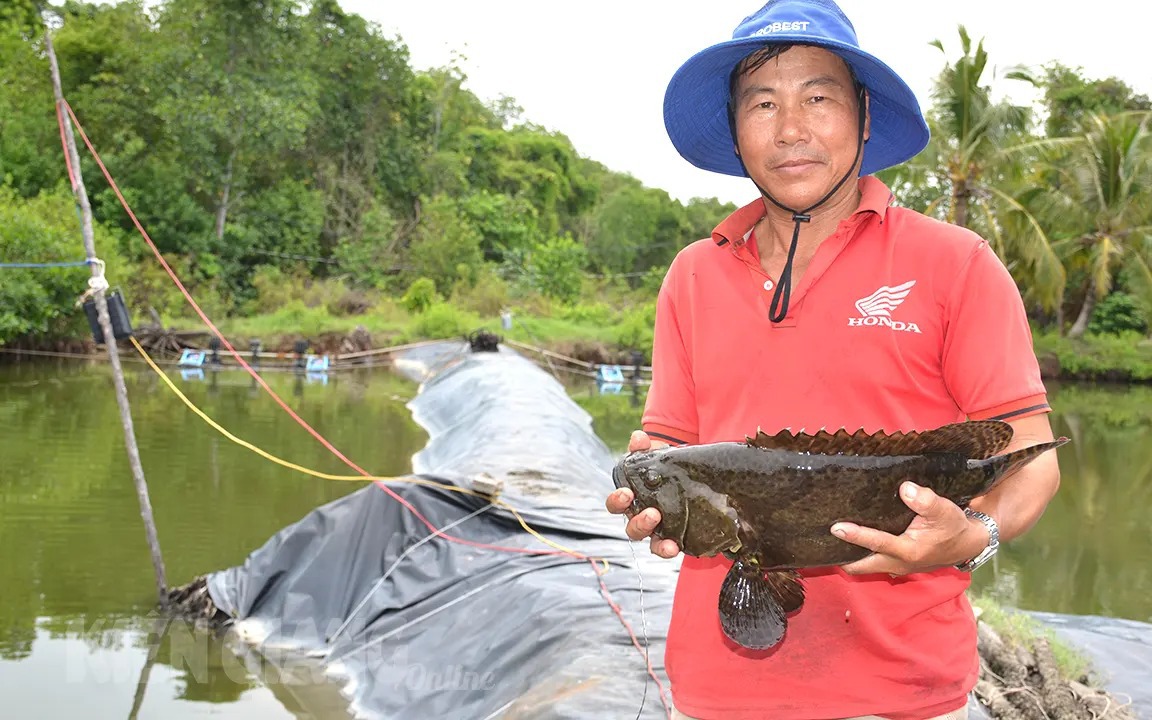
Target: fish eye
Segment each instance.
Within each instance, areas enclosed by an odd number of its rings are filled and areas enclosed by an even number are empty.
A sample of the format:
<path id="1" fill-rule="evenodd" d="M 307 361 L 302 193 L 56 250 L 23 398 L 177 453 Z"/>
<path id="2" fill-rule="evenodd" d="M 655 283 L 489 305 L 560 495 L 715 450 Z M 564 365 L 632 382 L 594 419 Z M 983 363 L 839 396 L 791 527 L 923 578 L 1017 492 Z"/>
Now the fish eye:
<path id="1" fill-rule="evenodd" d="M 653 490 L 658 489 L 662 483 L 660 477 L 648 470 L 641 473 L 641 480 L 646 488 Z"/>

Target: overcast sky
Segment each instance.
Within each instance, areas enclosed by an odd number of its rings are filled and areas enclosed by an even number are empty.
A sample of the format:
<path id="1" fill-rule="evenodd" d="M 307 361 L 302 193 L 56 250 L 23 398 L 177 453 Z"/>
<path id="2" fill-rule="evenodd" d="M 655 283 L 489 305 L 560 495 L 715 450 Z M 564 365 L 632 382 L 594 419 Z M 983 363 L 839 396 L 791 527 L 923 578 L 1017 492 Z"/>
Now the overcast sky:
<path id="1" fill-rule="evenodd" d="M 760 7 L 761 3 L 729 0 L 584 0 L 572 3 L 549 0 L 437 0 L 422 2 L 340 0 L 342 7 L 380 25 L 386 35 L 400 37 L 409 48 L 413 66 L 420 69 L 447 64 L 455 51 L 468 78 L 467 87 L 485 100 L 508 94 L 525 109 L 525 119 L 568 135 L 578 152 L 685 201 L 697 195 L 741 203 L 755 197 L 749 182 L 696 169 L 681 158 L 667 139 L 662 117 L 662 101 L 667 80 L 685 59 L 712 43 L 729 37 L 740 20 Z M 931 83 L 945 62 L 960 56 L 957 25 L 964 24 L 975 41 L 984 38 L 993 73 L 1019 63 L 1036 66 L 1055 60 L 1080 69 L 1090 78 L 1117 76 L 1141 92 L 1152 95 L 1152 62 L 1148 60 L 1150 7 L 1128 0 L 1099 0 L 1088 5 L 1007 0 L 965 0 L 956 3 L 927 0 L 842 0 L 841 6 L 854 23 L 862 46 L 901 74 L 927 108 Z M 992 82 L 997 92 L 1019 102 L 1031 102 L 1035 95 L 1020 82 Z M 944 41 L 947 57 L 928 44 L 935 38 Z"/>

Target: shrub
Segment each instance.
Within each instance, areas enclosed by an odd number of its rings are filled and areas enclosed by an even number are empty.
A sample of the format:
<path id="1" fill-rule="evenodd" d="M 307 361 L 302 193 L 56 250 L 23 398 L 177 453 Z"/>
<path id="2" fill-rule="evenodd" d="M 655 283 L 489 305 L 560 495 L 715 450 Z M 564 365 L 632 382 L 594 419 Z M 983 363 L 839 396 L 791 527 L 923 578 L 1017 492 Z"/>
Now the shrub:
<path id="1" fill-rule="evenodd" d="M 436 288 L 434 281 L 426 277 L 420 277 L 412 282 L 407 291 L 401 299 L 401 304 L 410 312 L 416 314 L 422 313 L 441 300 Z"/>
<path id="2" fill-rule="evenodd" d="M 510 290 L 508 282 L 499 276 L 488 263 L 479 268 L 475 269 L 475 282 L 459 281 L 453 287 L 452 302 L 460 307 L 484 316 L 494 316 L 509 304 Z"/>
<path id="3" fill-rule="evenodd" d="M 440 339 L 462 337 L 480 325 L 480 319 L 472 313 L 467 312 L 445 303 L 438 302 L 428 307 L 425 311 L 414 318 L 407 337 L 408 341 L 422 339 Z"/>
<path id="4" fill-rule="evenodd" d="M 584 269 L 587 259 L 585 247 L 569 237 L 556 237 L 534 247 L 527 264 L 527 273 L 531 286 L 546 296 L 568 304 L 579 300 Z"/>
<path id="5" fill-rule="evenodd" d="M 1131 331 L 1146 333 L 1148 329 L 1147 318 L 1143 309 L 1132 295 L 1121 292 L 1116 292 L 1110 294 L 1096 306 L 1087 329 L 1088 333 L 1100 335 L 1118 335 Z"/>
<path id="6" fill-rule="evenodd" d="M 656 306 L 655 302 L 650 302 L 635 307 L 625 312 L 616 330 L 614 339 L 621 350 L 639 350 L 644 353 L 646 358 L 651 358 L 652 347 L 654 336 L 653 329 L 655 318 Z"/>
<path id="7" fill-rule="evenodd" d="M 580 303 L 561 309 L 558 314 L 560 318 L 573 322 L 605 326 L 613 324 L 616 314 L 613 309 L 603 302 L 595 302 L 593 303 Z"/>

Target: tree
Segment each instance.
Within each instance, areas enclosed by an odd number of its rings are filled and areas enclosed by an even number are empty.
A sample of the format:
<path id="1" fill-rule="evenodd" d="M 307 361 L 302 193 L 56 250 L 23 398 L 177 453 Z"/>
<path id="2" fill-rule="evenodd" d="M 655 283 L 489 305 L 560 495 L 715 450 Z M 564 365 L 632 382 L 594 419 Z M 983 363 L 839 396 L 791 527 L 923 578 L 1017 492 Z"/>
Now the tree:
<path id="1" fill-rule="evenodd" d="M 1044 102 L 1047 116 L 1045 127 L 1047 137 L 1064 137 L 1077 134 L 1082 123 L 1092 115 L 1109 115 L 1129 111 L 1152 111 L 1152 103 L 1147 96 L 1135 93 L 1132 88 L 1118 78 L 1112 77 L 1102 80 L 1087 80 L 1077 71 L 1057 62 L 1046 65 L 1042 76 L 1020 72 L 1019 77 L 1025 77 L 1035 85 L 1044 89 Z"/>
<path id="2" fill-rule="evenodd" d="M 289 168 L 290 148 L 301 146 L 309 121 L 315 114 L 315 83 L 307 71 L 306 36 L 296 0 L 264 0 L 256 4 L 245 0 L 170 0 L 162 6 L 158 23 L 170 41 L 161 60 L 165 86 L 156 108 L 183 147 L 191 170 L 189 191 L 213 212 L 215 247 L 222 246 L 229 213 L 255 186 L 274 181 Z"/>
<path id="3" fill-rule="evenodd" d="M 325 210 L 320 246 L 325 254 L 339 246 L 360 242 L 375 229 L 369 217 L 401 215 L 412 207 L 408 199 L 392 201 L 418 191 L 420 184 L 423 152 L 410 139 L 415 77 L 409 65 L 407 50 L 399 43 L 382 37 L 361 17 L 343 12 L 335 0 L 317 0 L 307 15 L 305 27 L 312 49 L 308 54 L 308 69 L 316 84 L 317 112 L 307 130 L 306 159 L 316 186 L 324 196 Z"/>
<path id="4" fill-rule="evenodd" d="M 921 188 L 918 200 L 925 201 L 924 188 L 930 188 L 938 194 L 924 206 L 924 212 L 973 230 L 986 237 L 1016 277 L 1031 286 L 1038 301 L 1046 308 L 1057 307 L 1064 291 L 1064 270 L 1042 225 L 1016 196 L 1031 186 L 1025 181 L 1029 165 L 1018 161 L 1012 150 L 1025 139 L 1030 115 L 1027 108 L 1006 102 L 992 103 L 990 88 L 982 82 L 989 58 L 981 41 L 974 46 L 964 26 L 959 26 L 961 55 L 954 64 L 946 65 L 936 80 L 931 111 L 927 114 L 933 137 L 926 149 L 903 168 L 882 177 L 896 181 L 899 191 L 906 185 Z M 936 40 L 930 43 L 945 53 L 943 42 Z M 1009 77 L 1023 79 L 1012 72 Z"/>
<path id="5" fill-rule="evenodd" d="M 1137 293 L 1148 303 L 1152 304 L 1152 113 L 1141 111 L 1107 115 L 1091 114 L 1076 137 L 1037 140 L 1032 146 L 1045 151 L 1045 171 L 1052 181 L 1036 199 L 1038 209 L 1061 237 L 1057 246 L 1070 271 L 1079 271 L 1082 277 L 1080 311 L 1069 332 L 1069 337 L 1080 337 L 1088 328 L 1096 303 L 1110 291 L 1117 271 L 1124 266 Z"/>
<path id="6" fill-rule="evenodd" d="M 528 283 L 544 295 L 566 303 L 573 303 L 579 298 L 583 271 L 586 261 L 586 252 L 584 247 L 568 236 L 553 238 L 536 246 L 529 257 L 526 270 Z"/>

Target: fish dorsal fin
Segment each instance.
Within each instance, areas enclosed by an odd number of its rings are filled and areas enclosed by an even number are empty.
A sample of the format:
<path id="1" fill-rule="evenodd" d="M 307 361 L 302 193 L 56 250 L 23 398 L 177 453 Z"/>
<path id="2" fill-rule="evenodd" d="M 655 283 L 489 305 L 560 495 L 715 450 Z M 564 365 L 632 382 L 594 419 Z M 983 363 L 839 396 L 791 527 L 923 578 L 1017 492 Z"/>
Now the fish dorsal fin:
<path id="1" fill-rule="evenodd" d="M 963 421 L 924 432 L 888 432 L 867 433 L 862 428 L 850 433 L 845 428 L 833 433 L 822 430 L 814 434 L 795 433 L 785 430 L 770 436 L 759 429 L 755 437 L 747 437 L 747 443 L 754 447 L 818 454 L 868 455 L 879 456 L 915 455 L 933 452 L 957 453 L 971 459 L 984 459 L 996 454 L 1005 448 L 1013 436 L 1012 427 L 1003 421 Z"/>

